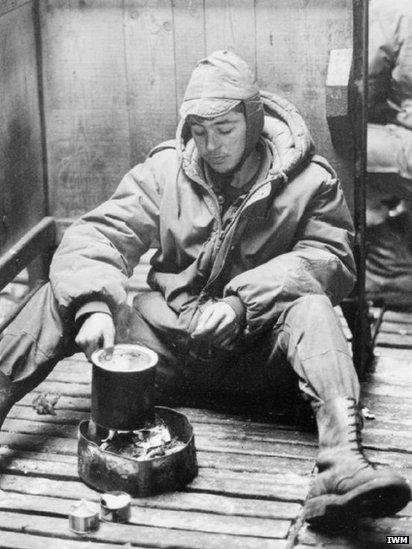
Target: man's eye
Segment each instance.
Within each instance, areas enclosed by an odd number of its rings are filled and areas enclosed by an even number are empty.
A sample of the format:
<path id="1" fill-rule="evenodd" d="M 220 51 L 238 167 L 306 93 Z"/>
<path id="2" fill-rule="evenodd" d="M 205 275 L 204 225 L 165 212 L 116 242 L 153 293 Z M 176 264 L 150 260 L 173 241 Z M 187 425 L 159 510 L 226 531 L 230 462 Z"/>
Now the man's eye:
<path id="1" fill-rule="evenodd" d="M 205 132 L 203 131 L 205 130 L 196 129 L 192 128 L 192 133 L 197 136 L 203 136 Z"/>
<path id="2" fill-rule="evenodd" d="M 229 134 L 232 132 L 233 128 L 229 128 L 231 129 L 221 129 L 220 128 L 219 133 L 224 135 Z"/>

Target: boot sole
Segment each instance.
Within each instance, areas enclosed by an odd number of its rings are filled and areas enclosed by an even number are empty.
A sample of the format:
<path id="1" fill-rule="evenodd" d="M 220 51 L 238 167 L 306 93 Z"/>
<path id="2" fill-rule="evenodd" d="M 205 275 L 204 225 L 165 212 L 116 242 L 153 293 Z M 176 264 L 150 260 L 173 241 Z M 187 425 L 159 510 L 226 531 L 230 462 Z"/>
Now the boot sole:
<path id="1" fill-rule="evenodd" d="M 325 527 L 344 526 L 359 518 L 365 517 L 376 518 L 395 514 L 407 505 L 411 497 L 411 491 L 408 485 L 401 481 L 397 483 L 373 480 L 362 485 L 342 495 L 334 494 L 327 494 L 312 498 L 306 502 L 304 517 L 308 523 L 315 527 Z"/>

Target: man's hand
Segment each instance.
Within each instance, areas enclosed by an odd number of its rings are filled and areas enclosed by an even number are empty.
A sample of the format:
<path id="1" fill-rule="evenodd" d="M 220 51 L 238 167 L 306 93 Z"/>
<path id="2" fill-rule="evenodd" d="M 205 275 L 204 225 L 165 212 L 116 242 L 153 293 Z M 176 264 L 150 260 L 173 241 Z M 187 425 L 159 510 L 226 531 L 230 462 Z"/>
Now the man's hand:
<path id="1" fill-rule="evenodd" d="M 231 344 L 239 333 L 239 323 L 235 312 L 231 306 L 224 302 L 216 302 L 206 306 L 201 314 L 194 332 L 190 335 L 194 339 L 203 339 L 211 342 L 213 345 L 229 349 Z"/>
<path id="2" fill-rule="evenodd" d="M 113 320 L 110 314 L 97 312 L 90 314 L 83 323 L 76 337 L 75 342 L 84 352 L 90 361 L 91 356 L 94 351 L 100 348 L 110 348 L 114 346 L 115 329 Z"/>

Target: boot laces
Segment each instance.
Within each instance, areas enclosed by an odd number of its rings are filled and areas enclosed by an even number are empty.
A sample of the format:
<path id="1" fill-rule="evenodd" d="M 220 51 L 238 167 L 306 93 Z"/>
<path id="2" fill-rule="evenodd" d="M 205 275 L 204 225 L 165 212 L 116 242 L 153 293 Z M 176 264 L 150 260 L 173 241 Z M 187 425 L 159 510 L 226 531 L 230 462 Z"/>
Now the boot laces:
<path id="1" fill-rule="evenodd" d="M 369 467 L 373 467 L 373 465 L 367 458 L 364 454 L 364 449 L 362 444 L 361 435 L 361 431 L 363 426 L 363 422 L 358 409 L 357 404 L 354 402 L 349 405 L 349 416 L 350 420 L 349 425 L 349 438 L 348 442 L 350 443 L 349 449 L 353 452 L 354 456 L 360 463 L 362 469 Z"/>

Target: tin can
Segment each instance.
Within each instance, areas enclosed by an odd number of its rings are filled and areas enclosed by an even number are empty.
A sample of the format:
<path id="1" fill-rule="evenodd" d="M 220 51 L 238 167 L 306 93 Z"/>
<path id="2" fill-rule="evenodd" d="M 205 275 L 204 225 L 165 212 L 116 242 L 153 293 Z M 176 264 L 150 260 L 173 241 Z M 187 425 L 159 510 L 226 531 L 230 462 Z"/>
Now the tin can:
<path id="1" fill-rule="evenodd" d="M 154 423 L 154 395 L 155 373 L 158 357 L 156 353 L 148 348 L 132 344 L 119 344 L 114 347 L 111 358 L 107 358 L 105 349 L 97 350 L 91 357 L 93 364 L 91 400 L 91 413 L 93 421 L 99 426 L 114 430 L 137 430 Z"/>
<path id="2" fill-rule="evenodd" d="M 74 532 L 83 534 L 97 530 L 99 526 L 99 513 L 98 508 L 94 503 L 82 500 L 72 506 L 69 513 L 69 528 Z"/>
<path id="3" fill-rule="evenodd" d="M 100 515 L 102 520 L 110 522 L 125 523 L 130 520 L 131 512 L 131 499 L 130 495 L 122 491 L 111 491 L 100 496 Z"/>

